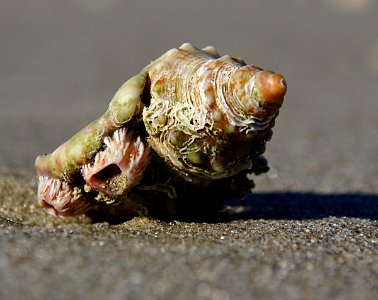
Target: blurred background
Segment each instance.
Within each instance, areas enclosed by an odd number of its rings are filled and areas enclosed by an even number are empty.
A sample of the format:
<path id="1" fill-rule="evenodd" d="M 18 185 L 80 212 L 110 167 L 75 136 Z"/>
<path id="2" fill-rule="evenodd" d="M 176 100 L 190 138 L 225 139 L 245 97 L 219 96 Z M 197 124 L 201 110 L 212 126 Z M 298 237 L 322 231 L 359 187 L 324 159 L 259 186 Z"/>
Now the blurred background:
<path id="1" fill-rule="evenodd" d="M 272 141 L 268 144 L 266 154 L 271 166 L 270 172 L 257 180 L 257 190 L 280 191 L 350 192 L 355 191 L 377 193 L 378 155 L 378 2 L 373 0 L 322 0 L 316 1 L 296 0 L 276 1 L 266 0 L 200 1 L 166 0 L 160 1 L 82 0 L 53 1 L 48 0 L 0 0 L 0 166 L 5 167 L 32 169 L 36 155 L 51 151 L 104 111 L 113 95 L 120 85 L 170 48 L 189 42 L 198 47 L 214 45 L 221 54 L 243 57 L 247 62 L 284 74 L 288 84 L 288 93 L 280 115 L 277 120 Z"/>

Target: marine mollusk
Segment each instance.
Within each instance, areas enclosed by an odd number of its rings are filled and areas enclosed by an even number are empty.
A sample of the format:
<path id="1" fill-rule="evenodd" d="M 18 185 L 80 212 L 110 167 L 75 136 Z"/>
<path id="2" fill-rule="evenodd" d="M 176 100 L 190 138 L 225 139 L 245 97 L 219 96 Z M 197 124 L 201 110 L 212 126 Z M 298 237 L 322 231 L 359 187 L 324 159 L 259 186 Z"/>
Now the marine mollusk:
<path id="1" fill-rule="evenodd" d="M 73 137 L 50 154 L 36 157 L 36 169 L 39 179 L 38 198 L 41 205 L 57 216 L 68 216 L 83 213 L 90 209 L 109 210 L 114 214 L 133 212 L 144 214 L 166 203 L 166 199 L 174 199 L 176 204 L 191 201 L 198 196 L 217 191 L 224 191 L 218 198 L 241 196 L 254 185 L 245 177 L 246 173 L 259 172 L 261 165 L 260 155 L 265 151 L 265 142 L 271 138 L 272 130 L 286 91 L 286 82 L 281 75 L 247 64 L 243 60 L 226 55 L 221 57 L 212 46 L 200 50 L 187 43 L 180 47 L 172 49 L 148 65 L 138 74 L 130 79 L 117 91 L 104 115 L 81 130 Z M 172 201 L 165 209 L 172 210 Z"/>

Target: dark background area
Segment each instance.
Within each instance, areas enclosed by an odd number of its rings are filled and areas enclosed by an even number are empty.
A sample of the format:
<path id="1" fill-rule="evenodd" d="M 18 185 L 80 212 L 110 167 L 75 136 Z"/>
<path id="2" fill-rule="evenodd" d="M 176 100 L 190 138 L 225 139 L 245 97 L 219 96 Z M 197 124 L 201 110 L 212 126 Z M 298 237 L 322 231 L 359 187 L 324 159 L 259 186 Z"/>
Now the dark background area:
<path id="1" fill-rule="evenodd" d="M 265 0 L 205 1 L 125 1 L 115 0 L 19 1 L 1 0 L 0 5 L 0 218 L 0 247 L 0 298 L 98 298 L 105 295 L 110 299 L 137 298 L 193 298 L 204 299 L 295 298 L 320 299 L 374 298 L 378 291 L 378 60 L 378 2 L 370 0 L 269 1 Z M 34 159 L 39 154 L 51 151 L 103 112 L 118 87 L 152 60 L 185 41 L 199 47 L 214 45 L 220 53 L 243 57 L 247 62 L 282 73 L 288 82 L 288 93 L 265 153 L 272 170 L 256 178 L 256 195 L 242 203 L 230 202 L 228 208 L 234 217 L 216 222 L 163 222 L 139 218 L 114 226 L 87 223 L 82 220 L 53 220 L 35 207 Z"/>

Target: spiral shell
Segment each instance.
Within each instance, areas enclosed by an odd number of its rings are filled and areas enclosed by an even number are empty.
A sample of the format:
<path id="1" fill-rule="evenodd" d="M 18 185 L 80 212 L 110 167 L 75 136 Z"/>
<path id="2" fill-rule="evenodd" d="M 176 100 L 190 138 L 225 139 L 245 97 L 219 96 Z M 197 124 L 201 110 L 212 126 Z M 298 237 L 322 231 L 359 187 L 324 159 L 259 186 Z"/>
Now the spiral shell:
<path id="1" fill-rule="evenodd" d="M 233 58 L 227 55 L 220 57 L 213 47 L 208 47 L 201 50 L 184 43 L 179 49 L 172 49 L 146 67 L 150 83 L 150 104 L 143 110 L 143 120 L 149 136 L 148 142 L 157 153 L 170 165 L 183 176 L 190 180 L 193 176 L 202 178 L 213 179 L 228 177 L 252 166 L 253 160 L 264 152 L 265 141 L 271 137 L 271 130 L 286 91 L 286 83 L 282 76 L 245 63 L 240 58 Z"/>
<path id="2" fill-rule="evenodd" d="M 130 211 L 144 215 L 149 208 L 172 211 L 175 204 L 190 202 L 202 195 L 211 198 L 212 193 L 220 193 L 215 200 L 222 202 L 228 197 L 242 197 L 254 184 L 245 178 L 246 172 L 260 173 L 266 166 L 266 161 L 259 158 L 264 151 L 266 141 L 271 138 L 272 130 L 286 91 L 286 82 L 282 76 L 252 65 L 247 65 L 243 60 L 226 55 L 221 57 L 212 46 L 200 50 L 185 42 L 181 47 L 172 49 L 145 67 L 141 72 L 130 79 L 117 91 L 104 114 L 80 131 L 50 154 L 38 156 L 35 165 L 39 180 L 38 191 L 39 204 L 56 216 L 69 216 L 83 213 L 92 209 L 110 211 L 114 214 L 126 214 Z M 174 204 L 169 199 L 181 200 Z"/>

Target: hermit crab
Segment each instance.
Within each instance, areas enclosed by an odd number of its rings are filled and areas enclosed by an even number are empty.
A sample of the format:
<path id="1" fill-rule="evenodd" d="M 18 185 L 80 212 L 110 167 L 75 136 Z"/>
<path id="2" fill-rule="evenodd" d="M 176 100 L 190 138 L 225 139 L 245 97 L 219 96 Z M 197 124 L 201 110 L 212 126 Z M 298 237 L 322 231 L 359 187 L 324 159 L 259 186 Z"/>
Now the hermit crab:
<path id="1" fill-rule="evenodd" d="M 286 83 L 282 75 L 246 63 L 241 59 L 228 56 L 220 56 L 214 47 L 209 46 L 199 50 L 186 42 L 178 48 L 173 48 L 145 67 L 141 72 L 125 82 L 113 97 L 106 112 L 99 118 L 84 128 L 50 154 L 38 156 L 35 163 L 38 180 L 38 200 L 40 205 L 56 216 L 71 216 L 92 211 L 102 212 L 106 214 L 128 216 L 137 215 L 174 215 L 181 212 L 199 213 L 209 207 L 218 208 L 226 199 L 245 197 L 253 186 L 253 182 L 247 178 L 249 173 L 261 173 L 267 169 L 266 161 L 261 156 L 265 149 L 265 145 L 272 135 L 272 130 L 286 91 Z"/>

